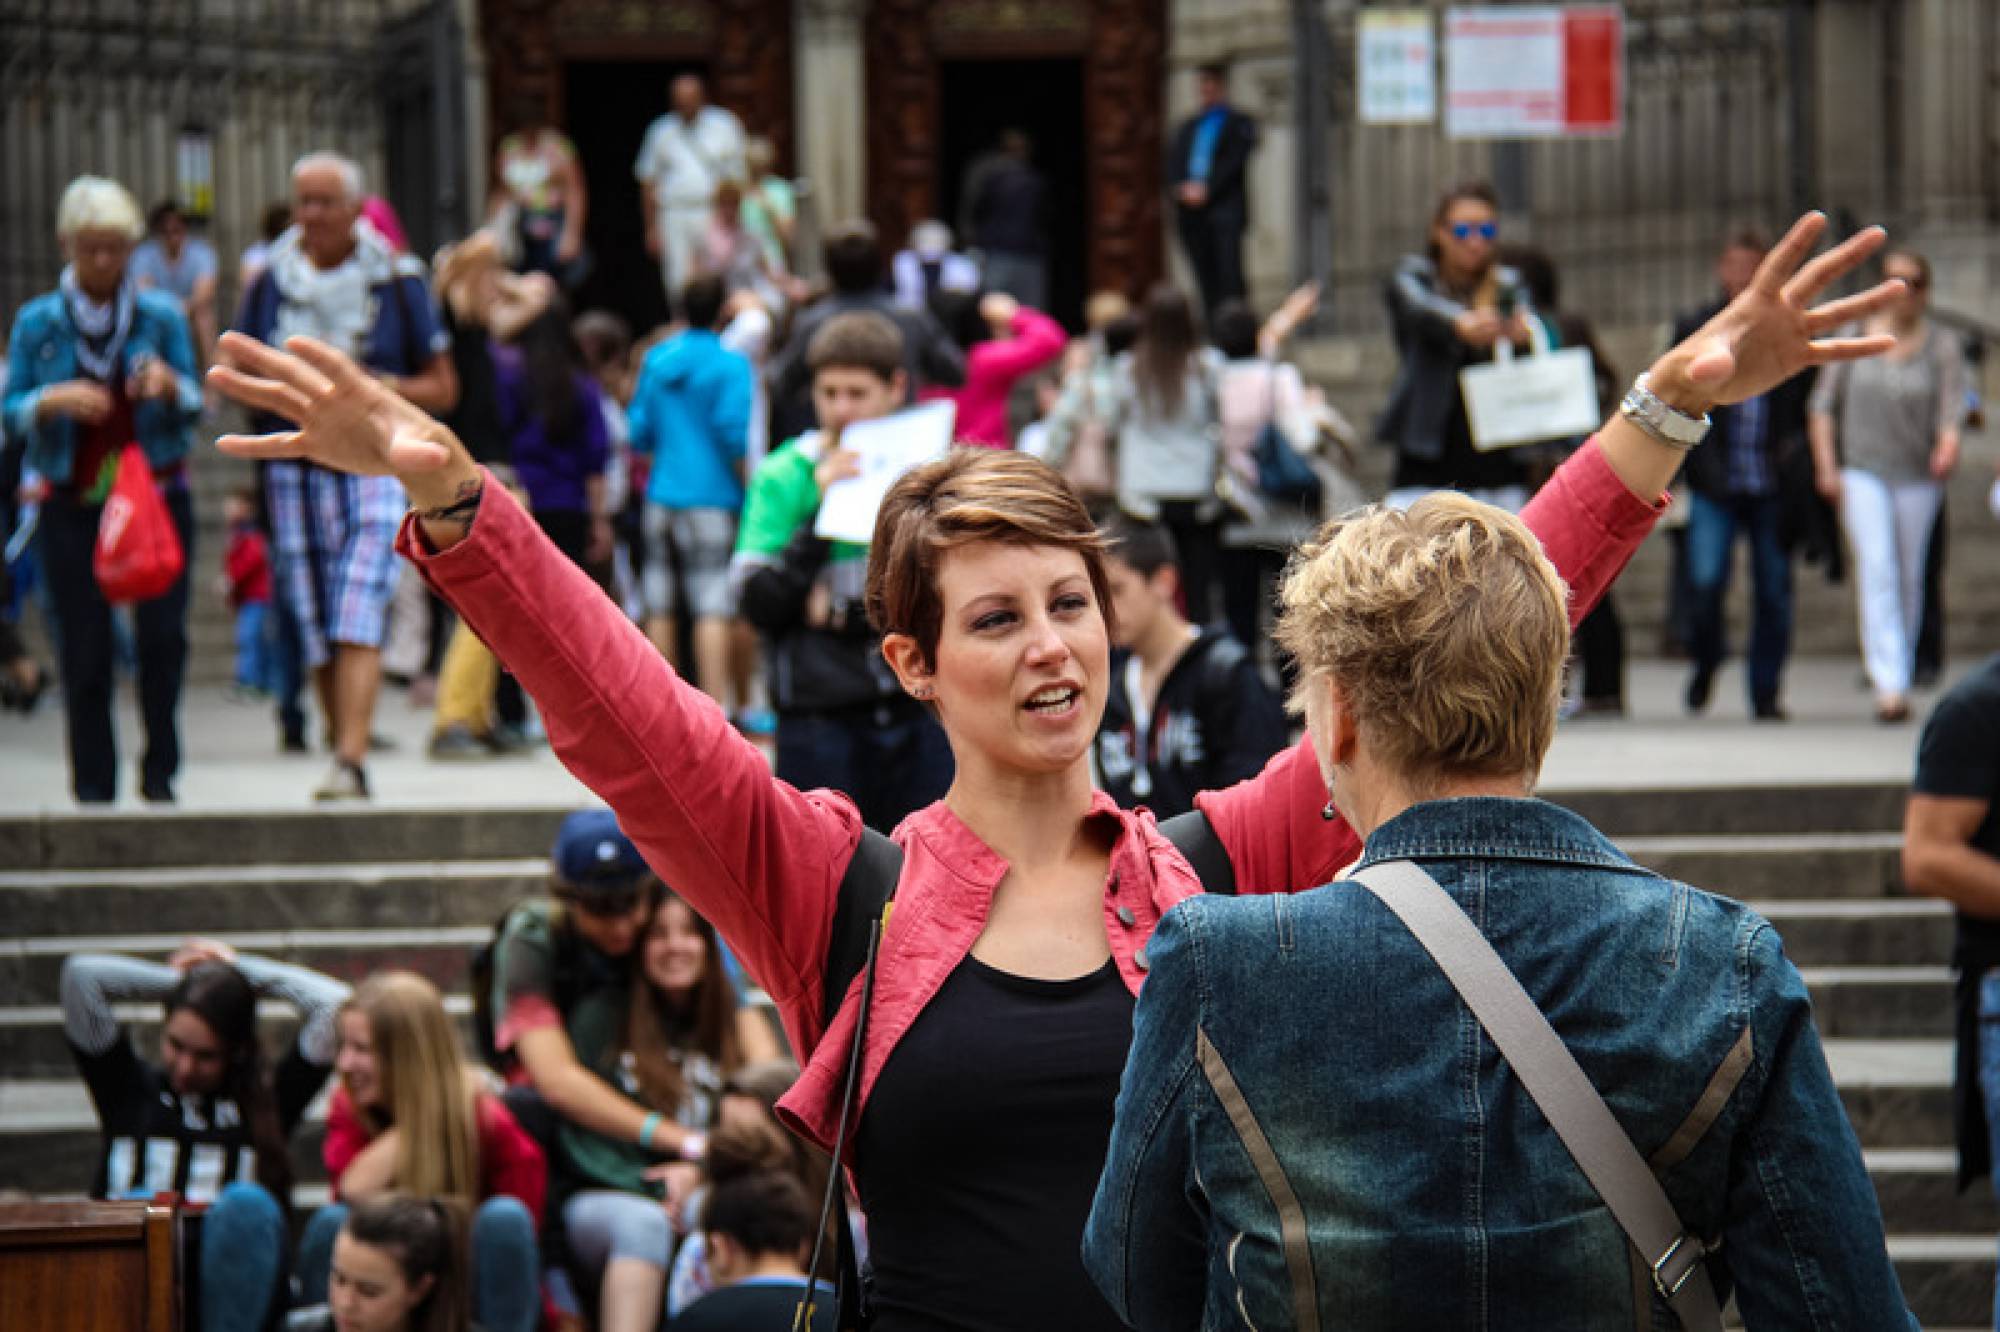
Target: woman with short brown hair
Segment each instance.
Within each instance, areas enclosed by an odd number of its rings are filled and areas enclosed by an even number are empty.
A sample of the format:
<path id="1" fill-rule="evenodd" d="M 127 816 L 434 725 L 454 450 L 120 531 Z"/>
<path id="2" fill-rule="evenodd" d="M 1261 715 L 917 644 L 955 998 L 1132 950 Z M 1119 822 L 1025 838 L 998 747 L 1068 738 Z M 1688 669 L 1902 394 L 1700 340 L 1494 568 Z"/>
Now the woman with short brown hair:
<path id="1" fill-rule="evenodd" d="M 1107 608 L 1092 569 L 1096 537 L 1087 512 L 1055 471 L 992 453 L 922 466 L 895 484 L 878 515 L 873 559 L 900 566 L 874 574 L 885 658 L 907 693 L 932 705 L 958 761 L 951 791 L 898 827 L 902 859 L 860 1055 L 853 1165 L 870 1226 L 878 1332 L 937 1326 L 1115 1329 L 1120 1322 L 1086 1280 L 1077 1243 L 1105 1145 L 1151 931 L 1163 911 L 1202 887 L 1187 861 L 1144 812 L 1122 811 L 1091 785 L 1088 754 L 1109 685 Z M 806 1070 L 781 1108 L 792 1128 L 826 1148 L 836 1139 L 862 978 L 828 1004 L 828 948 L 863 825 L 844 795 L 787 787 L 710 701 L 679 680 L 614 607 L 557 558 L 513 500 L 485 480 L 447 431 L 375 390 L 335 352 L 302 338 L 283 354 L 231 338 L 224 391 L 306 422 L 301 433 L 224 442 L 247 456 L 306 454 L 329 466 L 401 475 L 417 508 L 400 548 L 481 633 L 542 704 L 555 751 L 610 804 L 650 862 L 713 922 L 773 998 Z M 1742 299 L 1654 366 L 1648 400 L 1682 419 L 1765 388 L 1808 364 L 1869 353 L 1879 341 L 1822 342 L 1815 335 L 1892 295 L 1882 290 L 1809 311 L 1815 293 L 1881 243 L 1874 230 L 1805 265 L 1825 219 L 1803 221 Z M 1586 609 L 1647 527 L 1681 456 L 1653 411 L 1614 418 L 1553 480 L 1527 514 Z M 1295 746 L 1256 779 L 1198 802 L 1228 874 L 1242 890 L 1300 890 L 1325 882 L 1359 845 L 1333 814 L 1312 752 Z"/>

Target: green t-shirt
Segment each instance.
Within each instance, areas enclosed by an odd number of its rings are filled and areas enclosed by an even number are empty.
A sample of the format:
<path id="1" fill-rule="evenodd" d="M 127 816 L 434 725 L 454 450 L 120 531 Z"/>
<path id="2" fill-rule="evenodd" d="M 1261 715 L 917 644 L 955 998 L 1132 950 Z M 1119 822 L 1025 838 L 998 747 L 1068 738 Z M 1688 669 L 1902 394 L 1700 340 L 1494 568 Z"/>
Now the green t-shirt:
<path id="1" fill-rule="evenodd" d="M 822 499 L 814 471 L 823 454 L 823 435 L 812 430 L 774 449 L 759 463 L 750 480 L 739 525 L 735 556 L 738 561 L 754 564 L 774 564 L 802 527 L 814 521 Z M 835 541 L 822 577 L 837 601 L 859 601 L 864 589 L 867 546 Z"/>

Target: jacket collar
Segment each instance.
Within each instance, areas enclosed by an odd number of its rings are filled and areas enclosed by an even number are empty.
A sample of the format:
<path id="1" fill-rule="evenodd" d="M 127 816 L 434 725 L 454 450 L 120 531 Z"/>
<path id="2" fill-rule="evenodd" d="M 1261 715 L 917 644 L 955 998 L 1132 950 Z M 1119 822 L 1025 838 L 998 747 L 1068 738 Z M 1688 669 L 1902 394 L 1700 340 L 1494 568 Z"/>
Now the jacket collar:
<path id="1" fill-rule="evenodd" d="M 1570 811 L 1539 799 L 1479 796 L 1443 799 L 1420 803 L 1385 822 L 1367 839 L 1358 866 L 1396 859 L 1487 859 L 1561 862 L 1631 869 L 1633 862 L 1584 819 Z"/>

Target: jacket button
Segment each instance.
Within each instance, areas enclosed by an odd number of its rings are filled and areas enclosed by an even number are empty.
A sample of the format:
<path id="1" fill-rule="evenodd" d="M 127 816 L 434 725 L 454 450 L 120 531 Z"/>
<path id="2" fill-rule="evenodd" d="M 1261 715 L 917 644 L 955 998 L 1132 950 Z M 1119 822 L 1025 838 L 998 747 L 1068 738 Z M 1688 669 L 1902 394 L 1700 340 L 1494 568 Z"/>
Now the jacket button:
<path id="1" fill-rule="evenodd" d="M 1128 906 L 1121 905 L 1116 908 L 1115 915 L 1122 926 L 1131 927 L 1136 923 L 1135 912 Z"/>
<path id="2" fill-rule="evenodd" d="M 1139 970 L 1143 972 L 1149 970 L 1149 961 L 1145 949 L 1142 948 L 1135 953 L 1134 960 L 1135 964 Z"/>

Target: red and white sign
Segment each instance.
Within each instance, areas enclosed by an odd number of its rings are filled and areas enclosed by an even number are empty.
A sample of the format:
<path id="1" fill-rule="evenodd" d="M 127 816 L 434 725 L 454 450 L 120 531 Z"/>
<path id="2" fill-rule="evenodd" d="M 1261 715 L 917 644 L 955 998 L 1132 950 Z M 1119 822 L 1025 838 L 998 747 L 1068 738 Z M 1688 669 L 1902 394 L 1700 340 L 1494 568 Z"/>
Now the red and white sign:
<path id="1" fill-rule="evenodd" d="M 1623 128 L 1624 74 L 1624 19 L 1620 5 L 1502 6 L 1451 9 L 1446 16 L 1445 49 L 1446 64 L 1445 107 L 1447 136 L 1459 139 L 1528 138 L 1619 135 Z"/>

